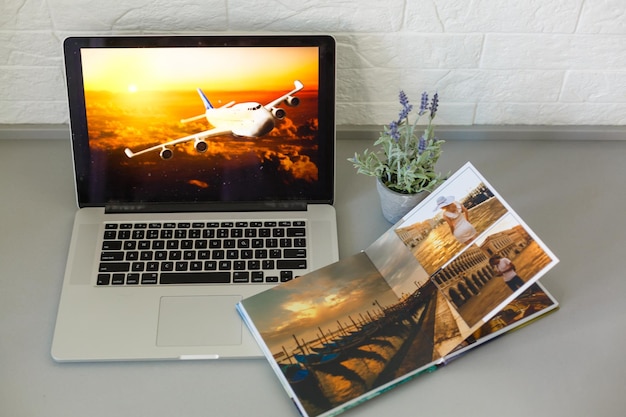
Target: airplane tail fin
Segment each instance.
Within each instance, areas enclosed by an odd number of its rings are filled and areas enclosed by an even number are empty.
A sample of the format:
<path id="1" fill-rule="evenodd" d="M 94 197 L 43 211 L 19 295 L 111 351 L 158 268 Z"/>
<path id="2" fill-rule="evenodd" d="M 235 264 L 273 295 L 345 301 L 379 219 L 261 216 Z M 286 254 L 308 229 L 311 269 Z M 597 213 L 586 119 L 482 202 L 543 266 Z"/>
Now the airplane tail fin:
<path id="1" fill-rule="evenodd" d="M 204 104 L 205 107 L 208 111 L 208 109 L 212 109 L 214 108 L 206 96 L 200 88 L 198 88 L 197 91 Z"/>

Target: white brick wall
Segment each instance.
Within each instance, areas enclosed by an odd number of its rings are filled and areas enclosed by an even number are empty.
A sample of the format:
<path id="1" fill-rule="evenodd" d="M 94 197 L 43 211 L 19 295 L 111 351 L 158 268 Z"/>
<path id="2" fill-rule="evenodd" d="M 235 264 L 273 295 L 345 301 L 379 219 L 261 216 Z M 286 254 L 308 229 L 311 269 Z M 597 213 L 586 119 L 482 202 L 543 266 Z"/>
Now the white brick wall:
<path id="1" fill-rule="evenodd" d="M 278 32 L 323 32 L 333 34 L 338 42 L 337 121 L 339 125 L 366 125 L 387 123 L 397 115 L 397 90 L 404 89 L 415 103 L 423 90 L 438 91 L 441 97 L 438 124 L 467 125 L 529 124 L 562 125 L 626 125 L 626 0 L 408 0 L 290 0 L 116 0 L 3 0 L 0 13 L 0 124 L 37 123 L 67 123 L 67 112 L 60 43 L 68 35 L 105 34 L 203 33 L 231 31 Z"/>

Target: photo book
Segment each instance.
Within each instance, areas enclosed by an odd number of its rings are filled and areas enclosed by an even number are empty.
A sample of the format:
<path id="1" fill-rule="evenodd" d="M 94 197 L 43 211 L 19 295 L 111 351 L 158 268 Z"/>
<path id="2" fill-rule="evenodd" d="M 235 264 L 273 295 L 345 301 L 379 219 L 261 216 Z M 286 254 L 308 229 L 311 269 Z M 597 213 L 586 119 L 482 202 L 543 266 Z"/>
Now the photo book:
<path id="1" fill-rule="evenodd" d="M 376 396 L 424 372 L 435 370 L 480 344 L 521 326 L 557 308 L 558 303 L 537 280 L 559 262 L 556 257 L 471 164 L 467 163 L 364 251 L 243 300 L 237 305 L 237 309 L 259 344 L 283 386 L 303 417 L 333 416 Z"/>

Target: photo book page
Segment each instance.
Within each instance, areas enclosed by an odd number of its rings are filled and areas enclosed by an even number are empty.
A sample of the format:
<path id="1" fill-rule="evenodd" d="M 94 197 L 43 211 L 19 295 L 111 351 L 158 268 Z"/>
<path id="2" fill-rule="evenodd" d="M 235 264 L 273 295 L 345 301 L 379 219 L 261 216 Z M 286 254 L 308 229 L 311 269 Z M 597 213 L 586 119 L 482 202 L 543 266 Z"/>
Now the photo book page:
<path id="1" fill-rule="evenodd" d="M 536 281 L 559 261 L 471 164 L 467 163 L 441 186 L 364 251 L 246 299 L 238 304 L 237 309 L 261 347 L 282 384 L 304 416 L 333 416 L 424 372 L 434 370 L 482 343 L 531 321 L 558 307 L 556 300 Z"/>

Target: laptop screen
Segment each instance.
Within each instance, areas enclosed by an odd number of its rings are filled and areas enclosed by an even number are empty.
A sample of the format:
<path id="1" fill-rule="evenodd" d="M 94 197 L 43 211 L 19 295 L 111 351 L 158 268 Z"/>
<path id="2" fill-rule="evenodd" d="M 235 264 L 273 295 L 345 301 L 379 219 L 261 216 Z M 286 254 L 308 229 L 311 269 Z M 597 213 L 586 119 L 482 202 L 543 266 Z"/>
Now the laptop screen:
<path id="1" fill-rule="evenodd" d="M 221 203 L 274 202 L 332 202 L 334 175 L 335 44 L 331 36 L 220 36 L 190 37 L 180 36 L 67 38 L 64 44 L 78 198 L 80 206 Z"/>

